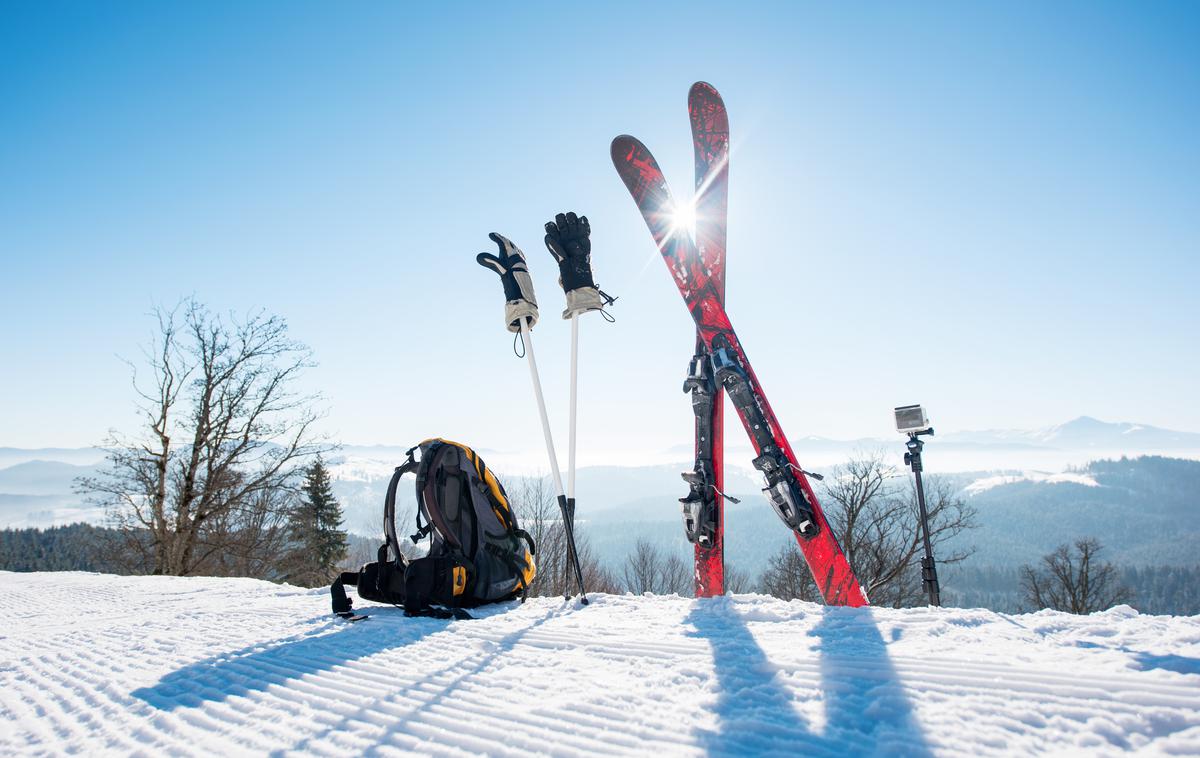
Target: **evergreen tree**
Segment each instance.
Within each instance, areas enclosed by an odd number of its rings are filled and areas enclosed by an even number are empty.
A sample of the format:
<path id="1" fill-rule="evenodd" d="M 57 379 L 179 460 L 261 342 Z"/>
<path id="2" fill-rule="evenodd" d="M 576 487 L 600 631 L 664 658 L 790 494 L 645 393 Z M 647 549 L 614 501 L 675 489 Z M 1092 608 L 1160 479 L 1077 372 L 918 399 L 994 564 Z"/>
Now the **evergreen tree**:
<path id="1" fill-rule="evenodd" d="M 304 586 L 321 586 L 330 582 L 337 576 L 340 564 L 348 554 L 347 534 L 342 528 L 342 509 L 333 494 L 329 474 L 320 456 L 306 469 L 301 501 L 292 514 L 290 529 L 293 545 L 287 568 L 287 581 Z"/>

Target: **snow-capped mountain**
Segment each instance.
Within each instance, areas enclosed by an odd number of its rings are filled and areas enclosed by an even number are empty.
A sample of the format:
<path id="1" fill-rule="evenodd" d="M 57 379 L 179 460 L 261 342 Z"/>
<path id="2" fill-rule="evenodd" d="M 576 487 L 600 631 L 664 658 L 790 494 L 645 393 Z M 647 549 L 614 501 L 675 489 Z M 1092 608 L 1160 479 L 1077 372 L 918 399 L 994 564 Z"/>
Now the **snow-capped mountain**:
<path id="1" fill-rule="evenodd" d="M 1117 451 L 1125 449 L 1141 452 L 1162 452 L 1178 450 L 1200 450 L 1200 434 L 1170 430 L 1149 425 L 1124 422 L 1105 422 L 1089 416 L 1082 416 L 1067 422 L 1035 430 L 1017 430 L 1011 429 L 953 432 L 939 435 L 937 439 L 943 443 L 1009 445 L 1018 444 L 1066 450 L 1094 450 Z"/>

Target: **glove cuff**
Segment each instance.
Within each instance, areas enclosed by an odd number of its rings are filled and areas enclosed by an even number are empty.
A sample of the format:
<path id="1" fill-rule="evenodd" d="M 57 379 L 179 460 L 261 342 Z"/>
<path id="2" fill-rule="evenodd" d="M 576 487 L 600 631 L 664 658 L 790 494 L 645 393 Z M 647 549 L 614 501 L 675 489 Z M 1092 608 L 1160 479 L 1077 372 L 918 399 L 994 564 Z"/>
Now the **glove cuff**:
<path id="1" fill-rule="evenodd" d="M 568 320 L 572 317 L 585 312 L 602 310 L 604 303 L 598 289 L 593 286 L 589 286 L 566 291 L 567 306 L 562 315 L 564 320 Z"/>
<path id="2" fill-rule="evenodd" d="M 530 329 L 534 326 L 538 319 L 538 308 L 536 304 L 524 299 L 506 301 L 505 308 L 505 318 L 508 330 L 514 333 L 521 332 L 520 324 L 522 319 L 528 318 Z"/>

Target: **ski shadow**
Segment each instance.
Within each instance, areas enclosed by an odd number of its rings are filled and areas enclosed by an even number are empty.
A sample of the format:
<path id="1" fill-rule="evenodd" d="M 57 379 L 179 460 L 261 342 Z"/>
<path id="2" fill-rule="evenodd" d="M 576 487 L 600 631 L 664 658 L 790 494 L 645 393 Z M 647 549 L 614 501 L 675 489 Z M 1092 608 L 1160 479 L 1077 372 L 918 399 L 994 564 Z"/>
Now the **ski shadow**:
<path id="1" fill-rule="evenodd" d="M 827 734 L 843 752 L 849 750 L 855 754 L 920 756 L 931 755 L 931 750 L 917 720 L 907 693 L 891 661 L 885 641 L 873 616 L 873 609 L 825 606 L 820 623 L 809 633 L 818 640 L 817 648 L 821 657 L 821 686 L 826 698 Z"/>
<path id="2" fill-rule="evenodd" d="M 432 634 L 446 630 L 457 623 L 438 619 L 405 617 L 402 608 L 370 607 L 371 619 L 351 624 L 337 620 L 315 624 L 314 628 L 302 634 L 249 646 L 198 661 L 168 674 L 154 685 L 134 690 L 131 695 L 160 710 L 194 707 L 266 690 L 273 685 L 284 685 L 305 675 L 330 670 L 340 665 L 384 651 L 411 645 Z M 331 633 L 330 624 L 346 627 Z"/>
<path id="3" fill-rule="evenodd" d="M 822 618 L 809 635 L 817 638 L 816 650 L 820 653 L 820 692 L 824 700 L 825 726 L 817 731 L 797 709 L 790 687 L 780 678 L 778 666 L 770 661 L 729 598 L 696 601 L 687 619 L 696 629 L 694 636 L 705 638 L 711 645 L 719 695 L 715 709 L 716 729 L 699 732 L 700 745 L 711 755 L 823 754 L 832 756 L 889 754 L 930 755 L 930 751 L 887 652 L 886 645 L 868 608 L 821 608 Z"/>
<path id="4" fill-rule="evenodd" d="M 1182 674 L 1200 674 L 1200 659 L 1173 654 L 1163 654 L 1159 655 L 1136 651 L 1130 651 L 1140 670 L 1160 669 Z"/>

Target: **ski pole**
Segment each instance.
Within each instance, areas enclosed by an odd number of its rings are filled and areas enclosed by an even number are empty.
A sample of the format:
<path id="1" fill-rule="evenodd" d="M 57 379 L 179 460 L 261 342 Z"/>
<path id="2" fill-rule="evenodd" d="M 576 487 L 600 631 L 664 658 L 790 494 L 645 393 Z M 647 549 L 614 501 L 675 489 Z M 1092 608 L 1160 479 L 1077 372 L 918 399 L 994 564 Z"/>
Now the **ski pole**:
<path id="1" fill-rule="evenodd" d="M 562 317 L 571 321 L 570 386 L 568 458 L 566 501 L 567 517 L 573 525 L 575 507 L 577 456 L 579 314 L 594 310 L 603 312 L 604 305 L 615 300 L 595 286 L 590 261 L 590 225 L 586 216 L 580 216 L 572 212 L 557 214 L 554 220 L 545 224 L 546 235 L 544 241 L 548 250 L 555 259 L 560 269 L 560 283 L 566 296 L 566 307 Z"/>
<path id="2" fill-rule="evenodd" d="M 505 237 L 494 232 L 488 235 L 499 247 L 499 254 L 480 253 L 476 258 L 478 263 L 500 275 L 505 295 L 505 325 L 510 332 L 521 334 L 525 347 L 557 499 L 562 515 L 568 551 L 568 572 L 573 568 L 578 584 L 582 604 L 587 604 L 582 572 L 575 543 L 571 508 L 564 491 L 547 414 L 532 342 L 531 329 L 538 319 L 537 303 L 524 255 L 518 247 Z"/>
<path id="3" fill-rule="evenodd" d="M 570 511 L 570 501 L 564 493 L 561 475 L 554 446 L 534 351 L 531 333 L 527 319 L 522 318 L 520 322 L 521 334 L 524 344 L 544 437 L 557 497 L 564 524 L 564 533 L 567 541 L 568 557 L 575 574 L 579 589 L 581 602 L 587 604 L 583 578 L 573 534 L 573 520 Z"/>
<path id="4" fill-rule="evenodd" d="M 578 314 L 573 314 L 571 318 L 570 382 L 569 425 L 569 454 L 568 467 L 567 500 L 571 518 L 573 523 L 575 499 L 576 455 L 578 375 L 578 345 L 579 337 Z"/>

